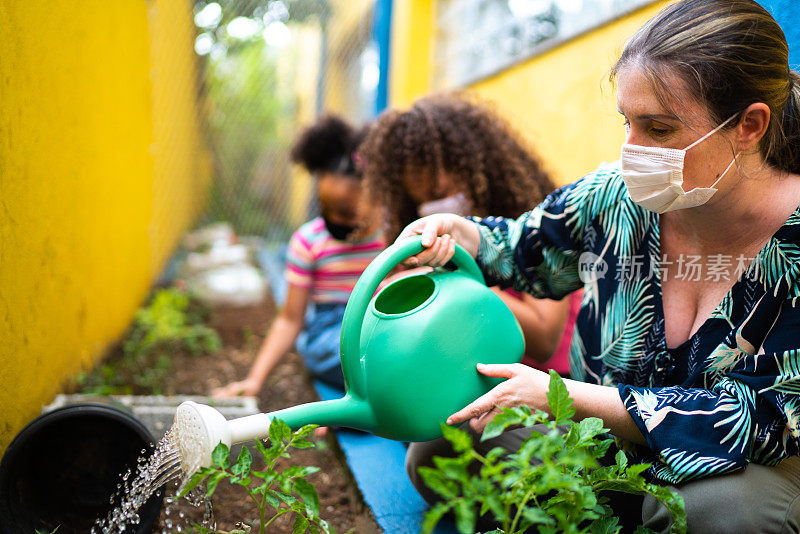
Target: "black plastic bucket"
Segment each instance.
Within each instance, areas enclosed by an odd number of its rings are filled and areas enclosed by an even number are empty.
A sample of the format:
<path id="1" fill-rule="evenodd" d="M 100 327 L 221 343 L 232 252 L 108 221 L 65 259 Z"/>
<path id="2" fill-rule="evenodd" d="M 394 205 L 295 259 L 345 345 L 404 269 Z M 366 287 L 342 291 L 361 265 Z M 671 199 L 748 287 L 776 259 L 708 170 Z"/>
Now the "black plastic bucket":
<path id="1" fill-rule="evenodd" d="M 152 436 L 144 425 L 129 413 L 108 405 L 89 403 L 63 407 L 42 415 L 33 421 L 15 437 L 0 462 L 0 534 L 34 533 L 38 531 L 51 532 L 58 527 L 57 534 L 88 533 L 97 517 L 105 517 L 110 507 L 109 500 L 116 491 L 122 475 L 130 468 L 134 468 L 142 449 L 154 450 Z M 163 487 L 152 496 L 139 511 L 140 523 L 125 532 L 150 533 L 159 515 L 163 500 Z"/>

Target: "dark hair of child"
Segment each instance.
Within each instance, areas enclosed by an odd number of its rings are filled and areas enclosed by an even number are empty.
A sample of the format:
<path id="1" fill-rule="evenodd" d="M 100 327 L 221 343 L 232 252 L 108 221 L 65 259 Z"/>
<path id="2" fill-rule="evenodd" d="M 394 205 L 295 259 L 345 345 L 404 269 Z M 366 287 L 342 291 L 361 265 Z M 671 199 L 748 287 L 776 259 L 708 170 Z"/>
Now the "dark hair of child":
<path id="1" fill-rule="evenodd" d="M 354 154 L 366 135 L 367 127 L 357 128 L 336 115 L 328 114 L 323 116 L 315 123 L 304 130 L 294 144 L 291 150 L 291 158 L 293 162 L 302 165 L 311 173 L 328 172 L 345 176 L 360 177 L 361 173 L 354 160 Z"/>
<path id="2" fill-rule="evenodd" d="M 403 183 L 404 177 L 417 175 L 428 181 L 444 172 L 470 204 L 470 214 L 481 216 L 491 215 L 516 217 L 538 204 L 554 189 L 554 185 L 535 155 L 527 149 L 508 124 L 486 104 L 469 95 L 460 93 L 429 96 L 419 100 L 407 111 L 388 111 L 379 118 L 358 151 L 363 167 L 370 202 L 386 207 L 386 240 L 391 243 L 404 227 L 418 218 L 418 205 L 409 195 Z"/>

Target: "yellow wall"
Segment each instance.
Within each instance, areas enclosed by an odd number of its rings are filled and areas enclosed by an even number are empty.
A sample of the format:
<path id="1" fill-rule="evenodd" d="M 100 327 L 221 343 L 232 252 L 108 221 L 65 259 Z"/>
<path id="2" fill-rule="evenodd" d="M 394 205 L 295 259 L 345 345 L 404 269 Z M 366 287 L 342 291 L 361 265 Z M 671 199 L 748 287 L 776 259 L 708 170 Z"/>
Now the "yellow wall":
<path id="1" fill-rule="evenodd" d="M 562 184 L 574 181 L 595 168 L 600 162 L 617 160 L 624 136 L 623 123 L 617 112 L 613 88 L 607 81 L 608 72 L 629 36 L 669 1 L 660 1 L 576 38 L 468 87 L 496 104 L 497 108 L 521 133 L 541 156 L 557 183 Z M 390 97 L 393 106 L 407 106 L 417 98 L 436 89 L 432 85 L 433 29 L 430 22 L 435 11 L 435 0 L 413 0 L 408 2 L 395 2 L 398 12 L 393 15 L 392 79 Z"/>
<path id="2" fill-rule="evenodd" d="M 190 3 L 167 0 L 83 1 L 79 5 L 69 0 L 34 1 L 0 0 L 0 50 L 0 244 L 0 452 L 59 390 L 64 380 L 95 360 L 125 330 L 156 274 L 162 269 L 180 234 L 199 212 L 209 174 L 195 110 L 196 84 Z"/>
<path id="3" fill-rule="evenodd" d="M 198 69 L 197 57 L 194 51 L 195 27 L 193 23 L 192 0 L 158 0 L 144 2 L 148 9 L 148 34 L 141 37 L 149 37 L 149 74 L 152 98 L 151 115 L 153 120 L 151 146 L 153 160 L 152 207 L 153 213 L 149 223 L 151 276 L 160 274 L 175 245 L 205 205 L 213 167 L 213 159 L 205 146 L 200 124 L 197 83 Z"/>
<path id="4" fill-rule="evenodd" d="M 433 78 L 433 56 L 435 48 L 436 16 L 436 0 L 412 0 L 400 1 L 394 0 L 392 6 L 390 66 L 389 81 L 389 97 L 390 107 L 408 107 L 418 98 L 430 92 Z"/>

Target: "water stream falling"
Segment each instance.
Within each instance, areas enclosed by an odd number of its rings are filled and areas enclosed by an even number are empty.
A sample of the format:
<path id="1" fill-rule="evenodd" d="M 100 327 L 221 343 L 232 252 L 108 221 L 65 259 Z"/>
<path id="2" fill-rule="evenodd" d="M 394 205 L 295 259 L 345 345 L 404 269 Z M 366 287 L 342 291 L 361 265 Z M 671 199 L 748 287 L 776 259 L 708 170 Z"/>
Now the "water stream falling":
<path id="1" fill-rule="evenodd" d="M 138 511 L 160 487 L 170 485 L 175 488 L 175 495 L 178 495 L 190 478 L 190 474 L 199 468 L 197 459 L 193 457 L 190 463 L 181 454 L 179 443 L 179 430 L 175 424 L 157 444 L 149 456 L 143 448 L 135 469 L 130 469 L 121 477 L 121 481 L 117 486 L 117 491 L 110 499 L 109 503 L 112 508 L 104 518 L 98 518 L 90 534 L 114 534 L 128 532 L 129 525 L 137 525 L 140 521 Z M 206 518 L 211 518 L 210 501 L 203 498 L 201 492 L 195 491 L 188 496 L 194 506 L 206 505 Z M 178 533 L 183 529 L 174 518 L 168 518 L 166 522 L 167 532 L 172 532 L 173 525 Z M 166 499 L 167 507 L 165 512 L 168 516 L 172 505 L 178 498 L 171 496 Z"/>

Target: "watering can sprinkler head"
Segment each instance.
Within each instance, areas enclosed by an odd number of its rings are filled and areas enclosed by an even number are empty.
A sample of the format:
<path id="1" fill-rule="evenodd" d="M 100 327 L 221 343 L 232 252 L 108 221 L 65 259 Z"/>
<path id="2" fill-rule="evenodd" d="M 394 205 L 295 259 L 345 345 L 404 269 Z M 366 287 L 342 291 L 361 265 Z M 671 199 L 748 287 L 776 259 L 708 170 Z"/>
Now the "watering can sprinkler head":
<path id="1" fill-rule="evenodd" d="M 187 401 L 178 406 L 173 428 L 175 440 L 181 456 L 181 467 L 184 472 L 191 473 L 202 467 L 209 467 L 212 463 L 212 452 L 220 442 L 229 447 L 233 444 L 256 439 L 265 435 L 269 430 L 270 419 L 268 415 L 261 413 L 228 421 L 219 411 L 210 406 L 191 401 Z"/>

